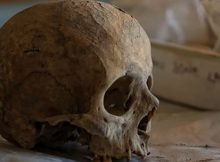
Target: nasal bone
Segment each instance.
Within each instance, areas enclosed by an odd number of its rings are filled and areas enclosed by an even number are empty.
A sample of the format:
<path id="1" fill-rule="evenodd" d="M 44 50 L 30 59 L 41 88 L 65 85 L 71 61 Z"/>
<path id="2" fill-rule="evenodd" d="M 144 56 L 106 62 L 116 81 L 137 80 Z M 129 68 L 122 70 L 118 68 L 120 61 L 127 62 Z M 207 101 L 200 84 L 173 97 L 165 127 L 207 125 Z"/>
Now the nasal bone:
<path id="1" fill-rule="evenodd" d="M 153 108 L 157 109 L 159 106 L 159 100 L 158 99 L 155 95 L 154 96 L 150 90 L 147 90 L 147 100 L 149 105 Z"/>

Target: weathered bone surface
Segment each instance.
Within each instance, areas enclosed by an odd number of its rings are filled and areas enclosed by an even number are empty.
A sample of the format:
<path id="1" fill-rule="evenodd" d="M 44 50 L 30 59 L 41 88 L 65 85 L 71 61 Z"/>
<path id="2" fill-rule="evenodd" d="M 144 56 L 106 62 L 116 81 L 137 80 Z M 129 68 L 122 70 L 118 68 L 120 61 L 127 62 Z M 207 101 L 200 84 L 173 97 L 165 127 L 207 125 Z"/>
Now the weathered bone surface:
<path id="1" fill-rule="evenodd" d="M 88 145 L 90 149 L 96 156 L 96 160 L 105 161 L 110 161 L 112 157 L 118 158 L 125 157 L 130 158 L 132 152 L 145 157 L 148 152 L 147 147 L 150 119 L 158 105 L 158 100 L 150 91 L 152 84 L 152 65 L 150 43 L 146 34 L 137 21 L 126 13 L 107 4 L 91 0 L 64 0 L 51 3 L 38 5 L 19 13 L 6 23 L 0 30 L 0 99 L 2 103 L 0 114 L 0 132 L 5 139 L 26 148 L 31 148 L 38 144 L 52 146 L 61 145 L 70 140 L 75 140 Z"/>

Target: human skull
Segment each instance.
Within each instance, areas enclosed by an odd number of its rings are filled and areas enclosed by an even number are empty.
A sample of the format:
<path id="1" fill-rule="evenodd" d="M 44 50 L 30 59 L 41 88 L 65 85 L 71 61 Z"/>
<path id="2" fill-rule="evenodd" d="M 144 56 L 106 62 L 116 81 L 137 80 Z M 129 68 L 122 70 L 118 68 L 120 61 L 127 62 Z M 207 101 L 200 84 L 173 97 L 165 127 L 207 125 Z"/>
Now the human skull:
<path id="1" fill-rule="evenodd" d="M 91 151 L 98 157 L 102 157 L 103 161 L 108 161 L 113 157 L 117 158 L 126 157 L 131 158 L 131 153 L 135 153 L 145 157 L 148 152 L 147 147 L 150 119 L 158 105 L 158 100 L 150 91 L 152 84 L 152 63 L 149 39 L 143 29 L 135 19 L 122 11 L 108 4 L 91 0 L 64 0 L 50 3 L 37 5 L 16 15 L 3 26 L 0 31 L 0 81 L 1 85 L 0 98 L 2 105 L 0 113 L 0 134 L 8 140 L 25 148 L 31 148 L 38 144 L 50 145 L 59 145 L 73 139 L 88 145 Z"/>

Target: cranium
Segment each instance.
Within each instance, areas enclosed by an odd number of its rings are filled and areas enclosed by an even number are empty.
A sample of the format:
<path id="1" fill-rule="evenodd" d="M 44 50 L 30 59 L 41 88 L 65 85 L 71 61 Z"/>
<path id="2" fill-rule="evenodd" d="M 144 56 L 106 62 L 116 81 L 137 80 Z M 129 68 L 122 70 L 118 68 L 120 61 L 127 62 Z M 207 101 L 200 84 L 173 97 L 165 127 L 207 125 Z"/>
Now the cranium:
<path id="1" fill-rule="evenodd" d="M 102 157 L 104 162 L 112 158 L 131 157 L 131 153 L 136 153 L 142 156 L 146 156 L 148 152 L 147 147 L 150 119 L 158 105 L 158 99 L 151 93 L 152 81 L 152 65 L 150 43 L 146 34 L 137 21 L 126 13 L 107 4 L 91 0 L 63 0 L 34 6 L 16 15 L 3 26 L 0 31 L 0 61 L 1 91 L 0 95 L 2 103 L 0 129 L 2 136 L 14 143 L 26 148 L 31 148 L 38 144 L 51 145 L 60 145 L 69 140 L 77 140 L 88 145 L 91 151 L 98 157 Z"/>

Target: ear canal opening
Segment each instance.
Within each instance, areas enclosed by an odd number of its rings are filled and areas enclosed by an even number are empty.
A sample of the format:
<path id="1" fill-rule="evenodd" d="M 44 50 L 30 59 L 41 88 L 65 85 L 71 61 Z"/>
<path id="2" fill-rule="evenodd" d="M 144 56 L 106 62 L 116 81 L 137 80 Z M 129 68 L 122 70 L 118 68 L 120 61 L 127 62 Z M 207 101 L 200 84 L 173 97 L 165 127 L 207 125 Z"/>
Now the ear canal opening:
<path id="1" fill-rule="evenodd" d="M 122 116 L 124 114 L 129 110 L 132 103 L 132 97 L 128 98 L 128 97 L 130 90 L 130 85 L 132 81 L 132 78 L 129 76 L 122 76 L 115 81 L 106 92 L 104 98 L 104 104 L 105 108 L 110 114 L 118 116 Z"/>

